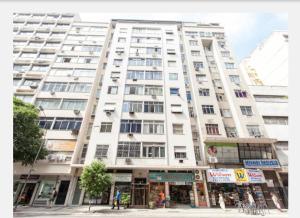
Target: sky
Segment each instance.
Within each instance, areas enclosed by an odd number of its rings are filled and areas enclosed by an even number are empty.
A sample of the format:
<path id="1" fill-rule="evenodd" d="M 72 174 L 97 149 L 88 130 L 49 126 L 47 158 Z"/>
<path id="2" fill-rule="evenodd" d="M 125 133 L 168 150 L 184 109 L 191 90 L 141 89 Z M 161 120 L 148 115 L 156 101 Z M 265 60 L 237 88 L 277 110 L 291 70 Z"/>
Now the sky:
<path id="1" fill-rule="evenodd" d="M 229 44 L 232 49 L 238 63 L 244 58 L 248 57 L 254 49 L 274 31 L 279 30 L 288 30 L 288 13 L 198 13 L 133 13 L 80 13 L 81 21 L 109 21 L 111 18 L 116 19 L 118 18 L 129 19 L 162 20 L 202 22 L 203 23 L 220 23 L 220 25 L 224 26 Z"/>

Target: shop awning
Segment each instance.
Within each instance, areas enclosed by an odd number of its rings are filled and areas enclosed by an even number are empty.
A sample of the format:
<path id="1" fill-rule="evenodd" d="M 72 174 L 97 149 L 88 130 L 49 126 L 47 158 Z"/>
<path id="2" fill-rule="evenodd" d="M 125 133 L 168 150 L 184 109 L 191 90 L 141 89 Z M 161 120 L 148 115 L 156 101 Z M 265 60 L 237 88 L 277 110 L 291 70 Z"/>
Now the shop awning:
<path id="1" fill-rule="evenodd" d="M 152 172 L 149 173 L 149 178 L 150 182 L 194 182 L 195 180 L 194 174 L 192 173 L 174 173 L 156 172 L 150 173 Z"/>

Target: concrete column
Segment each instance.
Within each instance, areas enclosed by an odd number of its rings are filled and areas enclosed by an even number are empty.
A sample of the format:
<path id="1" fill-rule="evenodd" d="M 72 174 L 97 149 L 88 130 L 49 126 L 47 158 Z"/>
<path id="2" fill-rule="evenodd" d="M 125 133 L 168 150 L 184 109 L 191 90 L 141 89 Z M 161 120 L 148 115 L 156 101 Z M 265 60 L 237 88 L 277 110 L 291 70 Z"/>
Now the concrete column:
<path id="1" fill-rule="evenodd" d="M 169 198 L 170 197 L 169 186 L 169 182 L 165 182 L 165 194 L 166 198 Z"/>
<path id="2" fill-rule="evenodd" d="M 194 194 L 195 202 L 195 207 L 199 207 L 199 201 L 198 197 L 197 190 L 196 182 L 193 182 L 193 187 L 192 185 Z"/>
<path id="3" fill-rule="evenodd" d="M 115 186 L 115 182 L 113 182 L 111 186 L 110 196 L 109 200 L 109 204 L 112 205 L 113 204 L 114 192 Z"/>
<path id="4" fill-rule="evenodd" d="M 285 204 L 288 204 L 288 195 L 285 190 L 284 187 L 281 177 L 278 171 L 275 171 L 276 176 L 280 185 L 282 189 L 284 194 L 284 198 L 283 201 L 285 201 Z"/>
<path id="5" fill-rule="evenodd" d="M 206 178 L 205 173 L 205 171 L 202 171 L 203 181 L 204 186 L 205 196 L 208 208 L 209 207 L 211 207 L 209 199 L 209 196 L 208 191 Z"/>
<path id="6" fill-rule="evenodd" d="M 34 187 L 33 193 L 31 199 L 29 203 L 30 206 L 32 206 L 36 197 L 36 194 L 40 185 L 40 182 L 42 181 L 37 182 L 35 185 L 35 189 Z"/>

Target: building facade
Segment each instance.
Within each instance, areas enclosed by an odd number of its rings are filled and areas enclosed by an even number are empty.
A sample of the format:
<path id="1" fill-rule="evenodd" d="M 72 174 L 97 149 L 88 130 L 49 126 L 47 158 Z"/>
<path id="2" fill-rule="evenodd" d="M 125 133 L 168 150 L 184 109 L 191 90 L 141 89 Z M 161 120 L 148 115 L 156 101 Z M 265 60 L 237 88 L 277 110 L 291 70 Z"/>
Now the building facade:
<path id="1" fill-rule="evenodd" d="M 71 20 L 60 44 L 45 73 L 41 73 L 41 80 L 37 88 L 32 91 L 34 95 L 30 102 L 42 107 L 40 124 L 46 131 L 46 147 L 54 151 L 46 160 L 40 161 L 32 179 L 31 194 L 28 204 L 43 204 L 47 199 L 43 187 L 56 187 L 58 191 L 58 200 L 54 203 L 66 205 L 78 205 L 88 203 L 88 198 L 79 187 L 79 180 L 83 167 L 89 164 L 95 159 L 101 159 L 106 165 L 113 178 L 113 184 L 97 202 L 101 204 L 112 204 L 116 187 L 131 196 L 131 205 L 135 207 L 147 207 L 150 202 L 159 202 L 159 192 L 164 191 L 169 206 L 190 205 L 194 207 L 211 207 L 216 205 L 219 192 L 224 192 L 227 206 L 235 205 L 230 199 L 235 198 L 238 191 L 249 189 L 263 196 L 263 200 L 271 207 L 270 191 L 279 192 L 280 184 L 277 171 L 281 169 L 274 149 L 276 140 L 271 138 L 266 131 L 263 118 L 258 111 L 256 103 L 234 60 L 232 52 L 227 43 L 223 27 L 216 23 L 206 24 L 168 21 L 124 20 L 113 20 L 109 23 L 89 23 L 77 20 L 75 15 Z M 14 80 L 16 86 L 15 95 L 21 98 L 18 90 L 26 82 L 26 75 L 31 73 L 35 58 L 30 56 L 30 67 L 24 69 L 19 83 Z M 26 168 L 15 164 L 16 197 L 21 188 Z M 27 44 L 20 48 L 15 48 L 14 66 L 18 64 Z M 95 64 L 79 61 L 91 55 L 95 58 Z M 20 41 L 18 37 L 26 25 L 22 24 L 16 33 L 14 41 Z M 90 83 L 90 89 L 83 87 L 76 89 L 74 86 L 84 83 Z M 28 14 L 26 24 L 30 21 L 34 14 Z M 15 24 L 19 20 L 20 14 L 15 14 Z M 63 15 L 59 15 L 57 24 L 61 22 Z M 77 89 L 86 90 L 83 94 L 78 93 Z M 90 43 L 89 38 L 98 37 Z M 60 161 L 60 157 L 65 157 L 64 161 Z"/>

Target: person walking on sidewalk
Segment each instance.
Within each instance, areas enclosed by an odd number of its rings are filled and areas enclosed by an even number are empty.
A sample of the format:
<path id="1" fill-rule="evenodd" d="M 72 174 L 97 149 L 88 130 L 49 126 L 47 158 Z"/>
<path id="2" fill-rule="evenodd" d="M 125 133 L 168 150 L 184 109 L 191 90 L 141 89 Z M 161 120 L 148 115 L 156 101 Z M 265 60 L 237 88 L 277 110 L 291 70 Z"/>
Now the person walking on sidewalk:
<path id="1" fill-rule="evenodd" d="M 116 206 L 118 207 L 118 211 L 120 209 L 120 205 L 121 195 L 121 191 L 120 193 L 119 189 L 117 189 L 116 195 L 113 202 L 112 209 L 114 209 L 116 203 L 117 205 Z"/>
<path id="2" fill-rule="evenodd" d="M 49 200 L 49 208 L 52 208 L 53 204 L 54 206 L 54 201 L 57 195 L 57 191 L 56 191 L 55 187 L 54 187 Z"/>
<path id="3" fill-rule="evenodd" d="M 166 202 L 166 200 L 164 192 L 161 190 L 159 194 L 160 198 L 161 206 L 162 204 L 163 208 L 165 208 Z"/>
<path id="4" fill-rule="evenodd" d="M 283 212 L 278 198 L 275 194 L 276 193 L 271 192 L 270 195 L 271 193 L 271 197 L 276 207 L 279 211 Z"/>
<path id="5" fill-rule="evenodd" d="M 219 193 L 219 203 L 221 208 L 225 211 L 226 209 L 224 199 L 222 193 Z"/>

